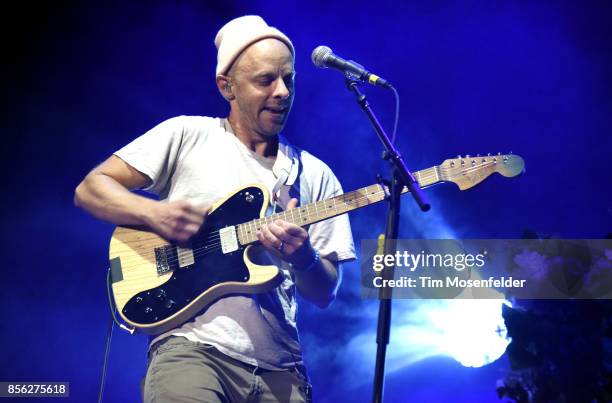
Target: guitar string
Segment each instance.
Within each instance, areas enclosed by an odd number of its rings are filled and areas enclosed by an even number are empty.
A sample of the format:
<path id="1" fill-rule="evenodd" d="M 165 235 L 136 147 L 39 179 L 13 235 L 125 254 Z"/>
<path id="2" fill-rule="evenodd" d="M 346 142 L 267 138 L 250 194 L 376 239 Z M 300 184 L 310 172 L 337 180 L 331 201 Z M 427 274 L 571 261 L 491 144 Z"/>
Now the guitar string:
<path id="1" fill-rule="evenodd" d="M 266 221 L 273 221 L 277 219 L 283 219 L 282 213 L 271 216 L 258 218 L 245 223 L 239 224 L 236 226 L 245 225 L 254 225 L 258 224 L 258 221 L 263 221 L 267 223 Z M 417 171 L 416 174 L 418 174 L 421 178 L 420 182 L 424 182 L 437 176 L 435 172 L 431 173 L 421 173 L 421 171 Z M 467 173 L 482 168 L 484 164 L 489 165 L 495 164 L 495 162 L 487 162 L 477 166 L 471 166 L 458 173 Z M 209 235 L 213 234 L 204 240 L 205 242 L 220 236 L 218 231 L 212 231 Z M 355 192 L 351 192 L 338 196 L 338 198 L 342 198 L 344 202 L 348 196 Z M 317 204 L 325 201 L 318 201 L 320 202 L 311 203 L 315 210 L 315 216 L 317 213 Z M 296 210 L 307 210 L 311 209 L 310 205 L 306 205 Z M 446 171 L 457 169 L 441 166 L 439 166 L 440 169 Z M 151 240 L 157 238 L 157 235 L 154 235 L 149 238 L 139 238 L 142 240 Z M 293 217 L 293 210 L 287 210 L 284 215 L 286 216 L 289 211 Z M 430 170 L 436 167 L 434 167 L 427 169 Z M 367 187 L 362 189 L 365 190 L 369 188 Z M 378 185 L 370 185 L 374 187 Z M 363 197 L 359 195 L 359 199 Z M 274 220 L 270 218 L 274 216 Z M 422 183 L 421 186 L 425 186 Z"/>
<path id="2" fill-rule="evenodd" d="M 188 258 L 192 254 L 194 258 L 203 256 L 209 253 L 215 252 L 220 249 L 221 242 L 210 243 L 220 238 L 219 231 L 213 231 L 204 241 L 204 246 L 194 248 L 190 251 L 177 251 L 177 258 L 172 258 L 166 261 L 170 264 L 176 263 L 183 258 Z M 368 201 L 368 197 L 374 196 L 378 196 L 385 193 L 383 189 L 378 191 L 364 195 L 360 195 L 351 199 L 345 198 L 354 192 L 341 195 L 334 199 L 333 205 L 337 214 L 338 200 L 347 204 L 354 203 L 359 203 L 363 200 Z M 246 226 L 251 225 L 258 230 L 262 228 L 256 224 L 271 222 L 279 218 L 280 214 L 273 219 L 269 218 L 275 216 L 262 217 L 236 226 Z M 485 166 L 493 165 L 497 163 L 492 161 L 471 166 L 460 171 L 459 174 L 468 173 L 479 169 Z M 436 172 L 420 174 L 421 178 L 421 182 L 426 182 L 422 179 L 436 178 Z M 308 205 L 301 208 L 307 212 L 306 218 L 311 218 Z M 314 216 L 318 216 L 317 207 L 318 202 L 312 204 L 315 208 Z M 456 168 L 447 168 L 440 165 L 441 170 L 449 171 Z M 381 186 L 379 185 L 371 185 L 374 186 Z M 341 213 L 336 215 L 345 214 Z"/>
<path id="3" fill-rule="evenodd" d="M 256 224 L 257 221 L 272 221 L 278 219 L 282 219 L 282 213 L 271 216 L 263 217 L 256 219 L 250 221 L 239 225 Z M 489 162 L 482 163 L 479 165 L 471 166 L 459 172 L 459 174 L 466 173 L 476 170 L 480 169 L 484 166 L 493 165 L 496 163 L 491 161 Z M 422 171 L 425 173 L 421 173 L 421 171 L 416 172 L 421 178 L 420 182 L 426 182 L 422 179 L 436 178 L 436 173 L 434 172 L 432 173 L 424 172 L 432 169 L 436 167 L 433 167 Z M 350 192 L 345 194 L 338 196 L 338 198 L 343 198 L 343 201 L 346 201 L 346 196 L 350 195 L 355 192 Z M 439 166 L 440 169 L 444 171 L 448 171 L 456 169 L 442 166 Z M 299 211 L 301 209 L 306 210 L 310 209 L 310 205 L 306 205 L 297 210 Z M 312 204 L 316 210 L 318 204 L 326 201 L 320 201 Z M 146 240 L 155 239 L 156 236 L 149 238 L 141 238 L 141 240 Z M 211 233 L 215 238 L 218 234 L 217 231 Z M 291 215 L 293 215 L 293 210 L 288 210 L 284 213 L 292 212 Z M 208 237 L 205 241 L 212 239 L 212 237 Z M 368 189 L 368 187 L 365 187 L 364 190 Z M 271 217 L 276 217 L 272 220 Z M 373 186 L 378 186 L 376 185 L 370 185 Z"/>
<path id="4" fill-rule="evenodd" d="M 209 249 L 215 246 L 219 245 L 219 243 L 211 244 L 211 241 L 215 241 L 219 240 L 220 236 L 219 231 L 214 231 L 209 234 L 207 238 L 195 238 L 198 243 L 203 243 L 202 247 L 197 247 L 192 249 L 196 254 L 201 251 L 205 249 Z M 277 219 L 283 218 L 283 216 L 278 215 L 272 216 L 264 217 L 241 224 L 238 225 L 241 226 L 245 229 L 249 226 L 253 227 L 255 229 L 260 229 L 261 226 L 258 224 L 271 222 Z M 140 238 L 140 240 L 150 240 L 157 239 L 157 235 L 152 234 L 152 236 L 147 238 Z M 307 216 L 309 217 L 313 214 L 310 214 L 310 207 L 305 210 L 308 212 Z M 293 217 L 295 220 L 295 215 L 292 210 L 288 210 Z M 189 250 L 185 252 L 190 253 Z M 244 235 L 248 237 L 250 235 Z M 178 246 L 174 244 L 173 246 Z"/>
<path id="5" fill-rule="evenodd" d="M 177 257 L 168 259 L 166 260 L 169 265 L 172 265 L 183 259 L 189 258 L 191 254 L 194 258 L 203 256 L 209 253 L 215 252 L 219 250 L 220 242 L 210 244 L 210 242 L 213 238 L 216 239 L 221 236 L 218 231 L 214 231 L 205 241 L 204 246 L 194 248 L 190 251 L 177 251 Z M 364 199 L 368 200 L 368 195 L 363 195 L 350 199 L 346 199 L 347 194 L 344 194 L 339 197 L 343 202 L 348 202 L 348 204 L 355 202 L 358 203 Z M 265 222 L 270 220 L 269 217 L 264 217 L 257 220 L 253 220 L 244 224 L 255 226 L 257 221 L 261 221 Z M 370 194 L 370 196 L 378 196 L 384 193 L 384 190 L 379 190 Z M 337 211 L 337 200 L 334 200 L 333 204 Z M 316 208 L 315 209 L 315 215 L 317 215 Z M 432 174 L 427 176 L 433 176 Z M 255 227 L 258 229 L 261 227 Z M 315 208 L 317 203 L 315 203 Z"/>
<path id="6" fill-rule="evenodd" d="M 183 258 L 189 258 L 192 253 L 194 258 L 203 256 L 209 253 L 215 252 L 220 249 L 221 242 L 213 244 L 206 242 L 204 245 L 194 248 L 190 251 L 184 251 L 179 258 L 178 254 L 182 252 L 177 251 L 177 257 L 173 258 L 167 259 L 168 264 L 171 265 L 176 263 Z M 370 196 L 378 196 L 384 194 L 384 190 L 378 190 L 377 192 L 356 197 L 349 200 L 352 204 L 354 202 L 359 203 L 365 200 L 367 201 Z M 251 225 L 255 226 L 255 221 L 269 219 L 270 216 L 259 219 L 250 221 L 241 225 Z M 346 198 L 347 194 L 339 195 L 343 202 L 347 202 Z M 129 263 L 129 259 L 122 259 L 122 263 Z M 337 210 L 337 200 L 334 200 L 334 206 Z M 217 237 L 218 231 L 213 232 L 215 238 Z M 306 218 L 312 218 L 310 213 L 308 213 Z M 169 244 L 173 247 L 178 245 Z M 260 227 L 255 227 L 256 229 L 260 229 Z M 314 215 L 318 217 L 318 214 Z M 151 239 L 155 239 L 153 236 Z"/>
<path id="7" fill-rule="evenodd" d="M 170 265 L 177 263 L 182 258 L 189 258 L 192 254 L 194 258 L 203 256 L 210 253 L 218 251 L 220 249 L 221 242 L 214 244 L 206 244 L 201 247 L 194 248 L 192 251 L 184 251 L 179 258 L 177 250 L 177 257 L 173 258 L 167 259 L 167 263 Z M 369 201 L 368 199 L 373 196 L 379 196 L 384 194 L 384 190 L 378 190 L 378 191 L 364 195 L 347 199 L 348 194 L 344 194 L 337 197 L 350 206 L 351 203 L 356 203 L 358 204 L 362 201 Z M 337 202 L 339 200 L 334 200 L 334 204 L 331 206 L 337 211 L 339 206 Z M 250 224 L 254 225 L 253 221 L 257 220 L 253 220 L 241 225 Z M 307 218 L 312 218 L 310 213 Z M 315 212 L 315 217 L 319 214 Z M 270 218 L 268 217 L 263 217 L 263 219 Z M 344 213 L 336 214 L 337 216 Z M 378 186 L 377 184 L 372 186 Z"/>
<path id="8" fill-rule="evenodd" d="M 208 241 L 203 246 L 192 249 L 192 251 L 186 251 L 182 252 L 177 251 L 177 255 L 181 253 L 181 257 L 167 259 L 167 263 L 170 265 L 177 263 L 182 258 L 189 258 L 193 253 L 193 257 L 200 257 L 210 253 L 218 251 L 221 243 L 211 244 Z M 343 202 L 347 202 L 347 200 L 352 203 L 354 202 L 359 203 L 363 200 L 367 200 L 370 196 L 378 196 L 384 194 L 384 190 L 379 190 L 368 195 L 368 194 L 355 197 L 351 199 L 347 199 L 347 194 L 340 195 L 339 197 Z M 240 225 L 251 225 L 255 226 L 257 220 L 266 222 L 270 217 L 264 217 Z M 214 230 L 212 238 L 220 237 L 219 232 Z M 337 200 L 334 200 L 334 205 L 337 205 Z M 129 263 L 126 258 L 124 263 Z M 310 214 L 307 214 L 308 218 L 310 218 Z M 260 229 L 260 227 L 256 227 L 254 228 Z M 378 184 L 373 186 L 379 186 Z"/>

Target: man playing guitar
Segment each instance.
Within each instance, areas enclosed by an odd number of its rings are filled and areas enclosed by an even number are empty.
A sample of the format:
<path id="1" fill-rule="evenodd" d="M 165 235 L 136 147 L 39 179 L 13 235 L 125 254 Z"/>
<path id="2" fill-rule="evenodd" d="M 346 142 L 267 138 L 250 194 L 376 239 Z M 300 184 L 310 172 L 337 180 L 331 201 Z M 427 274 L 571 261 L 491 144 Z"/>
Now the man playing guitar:
<path id="1" fill-rule="evenodd" d="M 295 93 L 294 47 L 287 36 L 257 16 L 244 16 L 228 22 L 216 36 L 217 57 L 216 82 L 218 89 L 231 106 L 227 119 L 196 116 L 181 116 L 166 120 L 118 151 L 88 174 L 75 191 L 75 203 L 98 218 L 120 225 L 145 226 L 166 240 L 187 244 L 204 225 L 211 206 L 233 190 L 254 182 L 261 183 L 270 191 L 268 214 L 341 195 L 343 189 L 329 167 L 310 154 L 292 145 L 280 134 L 287 120 Z M 270 291 L 256 294 L 230 294 L 217 299 L 200 313 L 179 326 L 152 337 L 144 391 L 145 401 L 310 401 L 310 387 L 303 363 L 296 323 L 296 289 L 307 300 L 324 309 L 333 301 L 341 279 L 341 262 L 356 258 L 347 214 L 304 227 L 280 219 L 261 226 L 256 235 L 260 245 L 254 257 L 277 267 L 282 274 L 282 283 Z M 133 193 L 133 189 L 144 189 L 158 195 L 159 202 Z"/>

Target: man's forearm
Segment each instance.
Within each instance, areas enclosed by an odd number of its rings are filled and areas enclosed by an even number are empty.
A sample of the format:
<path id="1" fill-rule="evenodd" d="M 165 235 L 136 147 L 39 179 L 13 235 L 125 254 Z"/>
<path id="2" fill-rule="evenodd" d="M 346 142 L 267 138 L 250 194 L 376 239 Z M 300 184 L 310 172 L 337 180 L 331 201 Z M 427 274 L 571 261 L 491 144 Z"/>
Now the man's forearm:
<path id="1" fill-rule="evenodd" d="M 295 275 L 297 288 L 302 296 L 322 309 L 328 307 L 334 299 L 338 288 L 341 282 L 341 269 L 339 264 L 335 264 L 326 258 L 321 258 L 316 265 L 305 272 L 294 271 Z"/>
<path id="2" fill-rule="evenodd" d="M 127 189 L 111 177 L 100 173 L 92 173 L 86 177 L 84 181 L 78 186 L 75 192 L 74 201 L 76 205 L 84 209 L 96 217 L 119 225 L 140 225 L 147 224 L 148 211 L 153 208 L 155 201 L 136 194 Z"/>

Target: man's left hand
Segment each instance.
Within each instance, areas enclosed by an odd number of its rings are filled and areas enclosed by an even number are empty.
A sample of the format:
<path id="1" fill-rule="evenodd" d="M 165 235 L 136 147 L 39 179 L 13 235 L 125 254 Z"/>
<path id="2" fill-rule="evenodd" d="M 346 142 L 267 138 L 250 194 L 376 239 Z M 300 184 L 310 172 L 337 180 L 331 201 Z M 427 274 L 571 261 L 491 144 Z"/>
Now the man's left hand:
<path id="1" fill-rule="evenodd" d="M 309 240 L 308 232 L 303 228 L 295 224 L 282 220 L 277 220 L 272 223 L 262 226 L 261 230 L 257 232 L 257 238 L 268 249 L 280 255 L 282 259 L 292 264 L 300 266 L 308 265 L 312 261 L 314 252 Z M 296 207 L 298 203 L 298 199 L 292 198 L 288 204 L 286 211 Z"/>

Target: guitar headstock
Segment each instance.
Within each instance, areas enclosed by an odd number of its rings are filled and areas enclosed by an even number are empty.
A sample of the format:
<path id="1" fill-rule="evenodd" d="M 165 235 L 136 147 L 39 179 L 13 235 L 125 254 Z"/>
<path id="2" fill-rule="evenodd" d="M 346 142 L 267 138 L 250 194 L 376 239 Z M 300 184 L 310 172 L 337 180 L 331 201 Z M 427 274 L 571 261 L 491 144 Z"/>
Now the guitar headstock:
<path id="1" fill-rule="evenodd" d="M 468 155 L 464 157 L 459 156 L 458 158 L 445 160 L 440 166 L 441 176 L 442 180 L 456 183 L 461 190 L 466 190 L 478 184 L 492 174 L 496 172 L 506 177 L 513 177 L 518 175 L 524 171 L 524 161 L 520 156 L 511 154 L 504 155 L 500 154 L 494 155 L 489 154 L 486 156 L 480 156 L 472 157 Z"/>

